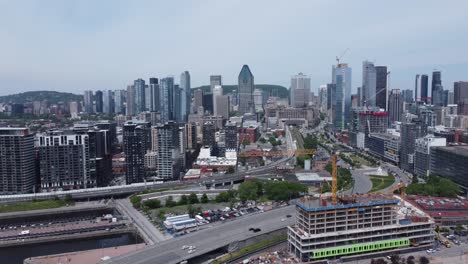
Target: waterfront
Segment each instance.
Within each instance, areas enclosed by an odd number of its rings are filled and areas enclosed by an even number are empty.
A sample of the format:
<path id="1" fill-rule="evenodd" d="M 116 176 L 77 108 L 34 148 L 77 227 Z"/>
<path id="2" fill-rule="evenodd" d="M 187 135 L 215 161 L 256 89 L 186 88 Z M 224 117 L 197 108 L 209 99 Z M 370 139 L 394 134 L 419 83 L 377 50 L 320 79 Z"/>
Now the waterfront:
<path id="1" fill-rule="evenodd" d="M 0 263 L 9 264 L 18 264 L 23 263 L 23 260 L 30 257 L 47 255 L 86 250 L 126 245 L 130 245 L 143 242 L 139 236 L 132 233 L 125 233 L 127 234 L 105 236 L 87 239 L 72 240 L 47 243 L 34 244 L 22 246 L 0 248 Z"/>

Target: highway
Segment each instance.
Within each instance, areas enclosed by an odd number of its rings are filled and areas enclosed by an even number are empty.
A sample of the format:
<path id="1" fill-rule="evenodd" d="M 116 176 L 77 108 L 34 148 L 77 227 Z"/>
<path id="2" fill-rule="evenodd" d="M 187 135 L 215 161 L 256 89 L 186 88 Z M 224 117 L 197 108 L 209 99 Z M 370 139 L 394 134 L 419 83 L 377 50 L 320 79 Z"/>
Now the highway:
<path id="1" fill-rule="evenodd" d="M 184 260 L 204 254 L 234 242 L 241 241 L 256 236 L 286 227 L 295 223 L 295 210 L 294 206 L 288 206 L 279 208 L 266 212 L 239 218 L 229 222 L 222 222 L 214 224 L 211 228 L 201 230 L 173 239 L 160 242 L 139 251 L 134 252 L 121 256 L 113 258 L 103 263 L 119 263 L 146 264 L 163 263 L 168 264 L 175 263 L 179 263 Z M 196 251 L 191 254 L 181 248 L 183 245 L 196 246 Z M 249 230 L 250 227 L 257 228 L 261 228 L 260 232 L 255 233 Z M 288 214 L 293 216 L 289 218 L 285 216 Z"/>

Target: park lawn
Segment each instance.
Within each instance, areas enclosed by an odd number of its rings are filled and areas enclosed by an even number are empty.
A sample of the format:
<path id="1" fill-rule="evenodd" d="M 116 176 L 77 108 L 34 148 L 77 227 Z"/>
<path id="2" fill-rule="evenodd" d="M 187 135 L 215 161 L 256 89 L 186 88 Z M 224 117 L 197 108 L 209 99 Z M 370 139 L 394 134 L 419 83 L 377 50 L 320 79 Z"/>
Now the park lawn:
<path id="1" fill-rule="evenodd" d="M 375 192 L 386 188 L 390 186 L 395 182 L 395 178 L 394 177 L 390 175 L 388 176 L 384 176 L 370 175 L 369 177 L 372 183 L 372 188 L 370 192 Z"/>
<path id="2" fill-rule="evenodd" d="M 16 212 L 21 211 L 26 211 L 35 210 L 46 209 L 57 208 L 61 207 L 66 206 L 66 202 L 62 200 L 40 200 L 42 201 L 38 201 L 24 202 L 12 204 L 0 205 L 0 213 Z"/>
<path id="3" fill-rule="evenodd" d="M 239 250 L 225 255 L 220 258 L 215 260 L 211 263 L 216 264 L 226 263 L 232 260 L 248 254 L 255 251 L 268 246 L 275 244 L 279 242 L 286 241 L 287 237 L 287 235 L 280 235 L 268 240 L 265 240 L 256 244 L 251 245 L 243 248 Z"/>
<path id="4" fill-rule="evenodd" d="M 370 167 L 371 167 L 375 164 L 373 164 L 367 160 L 357 155 L 351 155 L 349 156 L 353 161 L 354 162 L 358 164 Z"/>

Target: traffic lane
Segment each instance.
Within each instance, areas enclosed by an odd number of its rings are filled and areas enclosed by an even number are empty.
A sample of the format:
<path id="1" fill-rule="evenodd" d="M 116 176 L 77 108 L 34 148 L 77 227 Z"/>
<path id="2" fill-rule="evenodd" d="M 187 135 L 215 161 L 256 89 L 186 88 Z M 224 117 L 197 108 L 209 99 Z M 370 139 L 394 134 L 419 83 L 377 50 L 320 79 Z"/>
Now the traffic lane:
<path id="1" fill-rule="evenodd" d="M 233 242 L 244 240 L 244 239 L 266 233 L 295 223 L 295 210 L 294 206 L 287 206 L 270 211 L 224 223 L 211 228 L 198 231 L 170 240 L 158 243 L 145 249 L 122 256 L 111 259 L 108 263 L 130 263 L 134 264 L 153 263 L 176 263 L 188 257 L 202 254 Z M 182 250 L 182 245 L 197 246 L 195 254 L 188 254 L 186 250 Z M 255 233 L 248 230 L 251 228 L 261 228 L 261 232 Z M 286 217 L 289 213 L 292 217 Z M 175 254 L 167 254 L 172 251 Z"/>
<path id="2" fill-rule="evenodd" d="M 354 184 L 353 188 L 344 191 L 343 193 L 346 194 L 367 193 L 372 189 L 372 183 L 369 178 L 368 175 L 364 174 L 369 170 L 352 170 L 351 172 L 354 180 Z"/>

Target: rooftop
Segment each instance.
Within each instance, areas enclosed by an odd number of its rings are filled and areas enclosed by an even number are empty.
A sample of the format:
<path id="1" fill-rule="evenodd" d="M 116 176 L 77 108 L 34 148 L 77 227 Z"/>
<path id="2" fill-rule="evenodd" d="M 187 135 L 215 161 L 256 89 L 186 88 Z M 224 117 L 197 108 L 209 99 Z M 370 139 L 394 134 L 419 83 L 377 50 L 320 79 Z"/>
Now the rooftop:
<path id="1" fill-rule="evenodd" d="M 449 147 L 436 147 L 436 149 L 437 149 L 457 155 L 468 157 L 468 146 L 451 146 Z"/>
<path id="2" fill-rule="evenodd" d="M 449 211 L 455 210 L 460 211 L 458 210 L 468 211 L 468 200 L 464 198 L 459 198 L 437 197 L 426 196 L 412 195 L 407 195 L 407 199 L 413 202 L 423 209 L 431 211 L 444 211 L 451 210 Z"/>
<path id="3" fill-rule="evenodd" d="M 318 198 L 307 196 L 293 201 L 294 204 L 307 211 L 323 211 L 339 209 L 352 208 L 356 207 L 369 206 L 389 204 L 398 204 L 399 200 L 391 196 L 387 196 L 382 194 L 362 194 L 360 195 L 349 195 L 343 196 L 338 198 L 338 204 L 332 205 L 330 201 L 326 200 L 322 200 Z"/>

